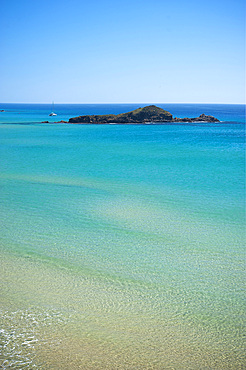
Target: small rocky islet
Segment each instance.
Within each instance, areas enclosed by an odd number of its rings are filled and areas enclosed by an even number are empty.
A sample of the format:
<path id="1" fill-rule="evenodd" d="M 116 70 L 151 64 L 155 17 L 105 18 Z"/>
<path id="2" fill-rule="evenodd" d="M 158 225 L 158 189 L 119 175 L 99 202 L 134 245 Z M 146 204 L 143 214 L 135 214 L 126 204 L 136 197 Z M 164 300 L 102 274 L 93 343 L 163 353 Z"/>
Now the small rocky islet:
<path id="1" fill-rule="evenodd" d="M 220 122 L 218 119 L 210 115 L 201 114 L 199 117 L 191 118 L 179 118 L 175 117 L 169 112 L 161 108 L 154 105 L 142 107 L 130 112 L 120 114 L 116 115 L 112 114 L 102 115 L 85 115 L 72 118 L 69 119 L 68 123 L 75 124 L 134 124 L 157 123 L 173 123 L 186 122 L 190 123 L 195 122 Z M 65 121 L 60 121 L 61 123 L 65 123 Z"/>

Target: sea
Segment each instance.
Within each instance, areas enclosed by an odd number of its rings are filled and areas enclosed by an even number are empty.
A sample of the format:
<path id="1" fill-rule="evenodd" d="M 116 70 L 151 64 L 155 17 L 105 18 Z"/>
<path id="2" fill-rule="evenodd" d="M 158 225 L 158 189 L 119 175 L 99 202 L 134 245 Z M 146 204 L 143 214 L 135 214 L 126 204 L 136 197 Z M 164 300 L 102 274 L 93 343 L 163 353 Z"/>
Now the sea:
<path id="1" fill-rule="evenodd" d="M 245 141 L 245 106 L 220 104 L 156 104 L 178 117 L 196 117 L 203 113 L 213 115 L 222 122 L 216 123 L 196 123 L 129 125 L 76 125 L 55 122 L 86 114 L 124 113 L 149 104 L 54 104 L 55 117 L 48 116 L 53 107 L 49 104 L 0 104 L 0 143 L 0 274 L 1 278 L 0 321 L 0 369 L 99 369 L 245 369 Z"/>

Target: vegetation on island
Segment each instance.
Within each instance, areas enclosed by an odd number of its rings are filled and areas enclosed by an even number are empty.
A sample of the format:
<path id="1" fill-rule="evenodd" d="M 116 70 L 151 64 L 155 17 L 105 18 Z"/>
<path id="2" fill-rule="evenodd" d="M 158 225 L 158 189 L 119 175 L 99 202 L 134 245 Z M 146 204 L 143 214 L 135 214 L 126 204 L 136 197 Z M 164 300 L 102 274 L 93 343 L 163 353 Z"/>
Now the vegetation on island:
<path id="1" fill-rule="evenodd" d="M 172 121 L 173 118 L 172 114 L 166 111 L 161 108 L 152 105 L 143 108 L 139 108 L 133 111 L 116 115 L 111 114 L 105 115 L 91 115 L 81 116 L 69 119 L 69 123 L 143 123 L 151 121 L 152 122 L 161 122 Z"/>
<path id="2" fill-rule="evenodd" d="M 154 105 L 142 107 L 133 111 L 116 115 L 112 114 L 102 115 L 85 115 L 72 118 L 69 119 L 69 123 L 92 124 L 108 124 L 112 123 L 119 124 L 136 124 L 151 123 L 190 122 L 219 122 L 219 120 L 212 116 L 208 116 L 202 113 L 199 117 L 193 118 L 174 118 L 171 113 L 161 108 Z"/>

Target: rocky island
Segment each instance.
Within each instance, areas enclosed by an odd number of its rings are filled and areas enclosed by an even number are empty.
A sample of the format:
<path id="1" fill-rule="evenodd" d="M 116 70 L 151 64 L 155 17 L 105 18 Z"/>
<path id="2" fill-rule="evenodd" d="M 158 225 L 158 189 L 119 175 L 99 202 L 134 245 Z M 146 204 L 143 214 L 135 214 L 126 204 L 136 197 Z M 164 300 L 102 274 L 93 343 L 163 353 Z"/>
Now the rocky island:
<path id="1" fill-rule="evenodd" d="M 172 114 L 165 110 L 161 108 L 154 105 L 150 105 L 143 108 L 139 108 L 133 111 L 116 115 L 112 114 L 102 115 L 87 115 L 75 117 L 69 119 L 69 123 L 76 124 L 133 124 L 156 123 L 167 123 L 190 122 L 188 123 L 197 122 L 221 122 L 213 116 L 202 114 L 198 117 L 194 118 L 174 118 Z"/>

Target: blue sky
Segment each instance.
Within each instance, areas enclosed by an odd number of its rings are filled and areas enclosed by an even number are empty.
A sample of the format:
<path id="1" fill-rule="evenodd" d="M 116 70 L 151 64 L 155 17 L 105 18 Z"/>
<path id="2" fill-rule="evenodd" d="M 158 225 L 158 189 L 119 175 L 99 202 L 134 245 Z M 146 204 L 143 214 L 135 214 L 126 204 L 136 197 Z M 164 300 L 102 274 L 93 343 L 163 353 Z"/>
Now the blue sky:
<path id="1" fill-rule="evenodd" d="M 2 0 L 0 16 L 0 63 L 1 69 L 0 102 L 25 102 L 48 103 L 52 101 L 59 103 L 182 103 L 244 103 L 245 93 L 245 57 L 244 53 L 245 11 L 244 1 L 238 0 L 175 1 L 157 0 L 127 0 L 123 1 L 113 0 L 65 0 Z"/>

